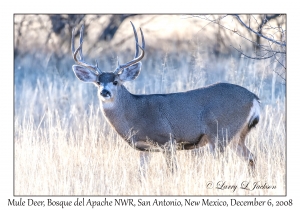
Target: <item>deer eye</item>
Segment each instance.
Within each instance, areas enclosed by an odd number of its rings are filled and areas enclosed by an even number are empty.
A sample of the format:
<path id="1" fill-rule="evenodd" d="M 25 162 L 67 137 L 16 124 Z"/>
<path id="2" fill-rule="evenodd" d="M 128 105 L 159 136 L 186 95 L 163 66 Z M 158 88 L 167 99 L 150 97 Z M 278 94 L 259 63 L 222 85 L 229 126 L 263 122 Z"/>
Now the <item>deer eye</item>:
<path id="1" fill-rule="evenodd" d="M 118 81 L 114 81 L 113 84 L 113 85 L 117 85 L 118 83 Z"/>

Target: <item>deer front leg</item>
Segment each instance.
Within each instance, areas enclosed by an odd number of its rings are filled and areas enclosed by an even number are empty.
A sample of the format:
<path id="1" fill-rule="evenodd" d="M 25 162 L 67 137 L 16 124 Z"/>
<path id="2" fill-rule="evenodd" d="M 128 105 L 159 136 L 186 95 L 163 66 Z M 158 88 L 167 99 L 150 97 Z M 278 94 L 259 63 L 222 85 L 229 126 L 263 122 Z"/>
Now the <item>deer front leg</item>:
<path id="1" fill-rule="evenodd" d="M 176 150 L 176 142 L 174 138 L 170 137 L 170 141 L 165 144 L 163 154 L 166 160 L 167 166 L 169 170 L 173 173 L 178 169 L 177 165 Z"/>
<path id="2" fill-rule="evenodd" d="M 146 172 L 147 172 L 150 161 L 150 156 L 149 152 L 145 152 L 141 151 L 140 154 L 140 170 L 141 178 L 146 178 Z"/>

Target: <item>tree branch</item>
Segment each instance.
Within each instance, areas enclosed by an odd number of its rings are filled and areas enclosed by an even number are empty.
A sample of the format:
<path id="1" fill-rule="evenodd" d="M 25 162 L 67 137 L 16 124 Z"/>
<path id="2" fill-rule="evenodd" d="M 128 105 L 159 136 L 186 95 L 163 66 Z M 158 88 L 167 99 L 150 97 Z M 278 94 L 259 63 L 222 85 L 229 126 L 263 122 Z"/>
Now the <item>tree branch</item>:
<path id="1" fill-rule="evenodd" d="M 219 19 L 220 20 L 226 17 L 228 15 L 223 16 L 223 17 L 216 20 L 212 20 L 208 18 L 205 15 L 204 18 L 200 16 L 196 16 L 194 17 L 198 17 L 198 18 L 206 20 L 210 22 L 218 25 L 218 26 L 223 28 L 227 30 L 232 32 L 232 33 L 236 34 L 242 38 L 250 42 L 256 46 L 261 47 L 259 48 L 265 49 L 268 47 L 263 45 L 257 43 L 257 42 L 251 40 L 240 34 L 239 33 L 237 30 L 233 30 L 224 26 L 219 23 Z M 207 23 L 205 26 L 201 28 L 201 30 L 208 25 Z"/>
<path id="2" fill-rule="evenodd" d="M 276 41 L 273 39 L 271 39 L 267 37 L 262 34 L 255 31 L 251 28 L 246 25 L 240 18 L 239 15 L 233 15 L 240 23 L 250 31 L 257 35 L 258 36 L 259 36 L 265 39 L 277 44 L 281 46 L 284 46 L 285 48 L 286 44 L 284 43 L 283 43 Z"/>
<path id="3" fill-rule="evenodd" d="M 270 56 L 264 57 L 266 56 L 256 57 L 252 57 L 248 55 L 247 55 L 240 50 L 231 45 L 229 45 L 244 56 L 251 59 L 257 60 L 261 60 L 268 59 L 274 56 L 273 55 L 273 54 Z"/>
<path id="4" fill-rule="evenodd" d="M 274 54 L 273 55 L 276 61 L 286 70 L 286 67 L 277 59 L 276 54 L 277 53 L 273 53 L 275 52 L 273 51 L 270 52 Z M 270 42 L 269 43 L 270 49 L 273 50 Z"/>

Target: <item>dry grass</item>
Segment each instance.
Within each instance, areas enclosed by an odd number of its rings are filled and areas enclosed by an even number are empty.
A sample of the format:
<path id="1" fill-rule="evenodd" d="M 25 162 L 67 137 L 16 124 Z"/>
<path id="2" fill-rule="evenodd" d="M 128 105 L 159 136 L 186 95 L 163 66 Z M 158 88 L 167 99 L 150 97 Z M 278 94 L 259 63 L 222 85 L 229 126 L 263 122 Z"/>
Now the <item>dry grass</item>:
<path id="1" fill-rule="evenodd" d="M 263 111 L 264 116 L 259 125 L 248 138 L 247 144 L 257 157 L 257 174 L 254 178 L 249 175 L 245 162 L 241 161 L 229 148 L 221 159 L 214 159 L 205 147 L 201 153 L 186 151 L 178 151 L 178 160 L 179 170 L 174 174 L 170 174 L 166 167 L 165 161 L 160 153 L 153 153 L 146 179 L 140 180 L 139 167 L 139 152 L 131 148 L 111 130 L 106 134 L 102 133 L 106 128 L 99 125 L 99 114 L 86 116 L 82 119 L 76 119 L 77 129 L 65 128 L 60 124 L 62 120 L 58 114 L 47 112 L 44 118 L 45 127 L 36 129 L 30 119 L 25 119 L 20 126 L 19 120 L 16 120 L 15 157 L 15 195 L 22 195 L 281 195 L 285 194 L 285 143 L 284 124 L 282 120 L 275 127 L 272 121 L 276 120 L 276 110 Z M 218 181 L 225 182 L 225 185 L 240 185 L 244 181 L 250 182 L 250 186 L 257 181 L 276 187 L 276 189 L 255 190 L 251 191 L 242 189 L 231 190 L 207 189 L 207 184 L 210 180 L 216 186 Z"/>
<path id="2" fill-rule="evenodd" d="M 262 117 L 260 122 L 247 138 L 247 144 L 257 158 L 257 174 L 253 177 L 249 175 L 246 163 L 241 160 L 228 148 L 223 156 L 219 159 L 214 159 L 205 147 L 198 152 L 188 151 L 178 151 L 178 160 L 179 170 L 174 174 L 170 174 L 166 167 L 166 163 L 161 153 L 153 153 L 146 179 L 140 180 L 139 167 L 139 152 L 132 149 L 115 133 L 105 121 L 99 109 L 93 85 L 83 84 L 73 78 L 65 81 L 58 75 L 53 77 L 38 77 L 35 88 L 24 76 L 22 84 L 16 91 L 15 128 L 15 195 L 22 195 L 285 195 L 286 164 L 285 166 L 285 117 L 284 96 L 277 97 L 277 103 L 262 103 Z M 262 185 L 276 186 L 276 189 L 259 189 L 251 190 L 239 189 L 243 181 L 250 182 L 249 189 L 257 180 Z M 237 185 L 237 189 L 216 189 L 223 181 L 226 186 Z M 211 181 L 214 185 L 214 189 L 208 189 L 207 185 Z M 260 95 L 264 98 L 264 89 L 256 89 L 261 91 Z M 180 84 L 173 83 L 172 87 L 178 88 Z M 132 92 L 145 91 L 145 87 Z M 128 88 L 132 89 L 138 85 L 134 84 Z M 166 72 L 165 78 L 169 78 Z M 249 86 L 249 90 L 255 87 Z"/>

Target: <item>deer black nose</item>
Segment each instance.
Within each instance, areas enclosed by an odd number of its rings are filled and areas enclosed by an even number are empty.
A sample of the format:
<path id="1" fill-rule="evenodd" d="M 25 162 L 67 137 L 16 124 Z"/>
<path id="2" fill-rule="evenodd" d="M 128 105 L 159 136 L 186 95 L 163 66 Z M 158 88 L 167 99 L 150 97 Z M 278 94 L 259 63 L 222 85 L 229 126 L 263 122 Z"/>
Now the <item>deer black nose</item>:
<path id="1" fill-rule="evenodd" d="M 101 96 L 106 97 L 107 97 L 111 96 L 110 92 L 105 89 L 104 89 L 100 92 Z"/>

